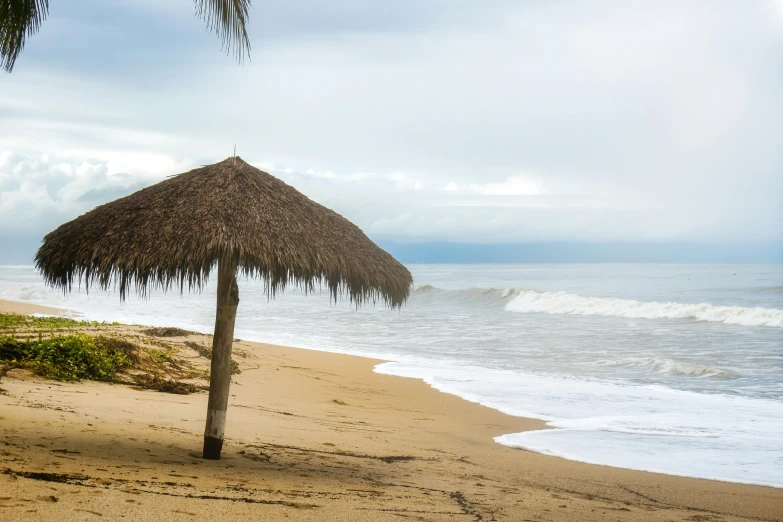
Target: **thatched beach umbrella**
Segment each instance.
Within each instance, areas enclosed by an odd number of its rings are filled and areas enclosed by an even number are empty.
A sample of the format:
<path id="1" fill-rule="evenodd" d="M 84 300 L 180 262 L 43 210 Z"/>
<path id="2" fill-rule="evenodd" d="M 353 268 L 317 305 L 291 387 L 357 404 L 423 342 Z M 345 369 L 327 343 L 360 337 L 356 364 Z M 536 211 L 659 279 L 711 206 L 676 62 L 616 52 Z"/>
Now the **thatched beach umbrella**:
<path id="1" fill-rule="evenodd" d="M 105 290 L 115 285 L 122 300 L 132 288 L 144 296 L 150 287 L 200 290 L 217 263 L 217 305 L 212 355 L 209 396 L 203 458 L 219 459 L 222 448 L 230 381 L 230 363 L 238 296 L 236 274 L 261 278 L 270 297 L 290 283 L 310 291 L 323 284 L 334 299 L 346 294 L 356 304 L 379 300 L 393 308 L 401 306 L 408 297 L 413 278 L 407 269 L 366 237 L 362 231 L 343 217 L 313 201 L 280 180 L 233 156 L 221 162 L 186 172 L 99 207 L 63 225 L 46 236 L 36 256 L 36 266 L 49 284 L 68 293 L 75 283 L 88 289 L 96 285 Z"/>

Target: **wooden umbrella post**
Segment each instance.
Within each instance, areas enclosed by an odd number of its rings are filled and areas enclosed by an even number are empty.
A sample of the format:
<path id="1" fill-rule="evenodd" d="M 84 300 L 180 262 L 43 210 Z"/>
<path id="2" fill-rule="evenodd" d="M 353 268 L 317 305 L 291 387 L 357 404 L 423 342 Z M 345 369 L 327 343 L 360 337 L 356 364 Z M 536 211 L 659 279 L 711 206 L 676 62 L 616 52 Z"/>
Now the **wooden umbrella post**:
<path id="1" fill-rule="evenodd" d="M 219 259 L 218 267 L 217 308 L 212 350 L 210 382 L 207 417 L 204 436 L 203 459 L 219 460 L 223 444 L 225 426 L 231 376 L 231 359 L 236 313 L 239 300 L 236 273 L 237 264 L 234 260 Z"/>

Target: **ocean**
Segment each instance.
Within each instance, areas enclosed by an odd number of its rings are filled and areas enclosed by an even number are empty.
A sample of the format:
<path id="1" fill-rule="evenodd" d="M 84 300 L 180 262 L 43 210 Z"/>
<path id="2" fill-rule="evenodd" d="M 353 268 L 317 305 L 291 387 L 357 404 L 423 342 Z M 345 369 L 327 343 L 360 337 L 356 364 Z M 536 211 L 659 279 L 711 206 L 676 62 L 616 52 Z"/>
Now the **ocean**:
<path id="1" fill-rule="evenodd" d="M 783 487 L 783 265 L 549 264 L 545 265 L 410 265 L 416 283 L 408 303 L 399 311 L 370 306 L 357 308 L 346 301 L 330 302 L 327 291 L 306 296 L 294 287 L 270 301 L 259 281 L 239 279 L 240 299 L 235 336 L 243 339 L 380 358 L 389 361 L 376 367 L 376 372 L 422 379 L 437 389 L 514 415 L 545 420 L 550 429 L 497 436 L 496 443 L 584 462 L 678 475 Z M 34 268 L 28 267 L 0 267 L 0 298 L 61 307 L 90 319 L 187 328 L 210 333 L 214 320 L 214 284 L 207 285 L 200 294 L 153 292 L 147 300 L 132 295 L 122 304 L 116 292 L 75 292 L 68 296 L 46 288 Z"/>

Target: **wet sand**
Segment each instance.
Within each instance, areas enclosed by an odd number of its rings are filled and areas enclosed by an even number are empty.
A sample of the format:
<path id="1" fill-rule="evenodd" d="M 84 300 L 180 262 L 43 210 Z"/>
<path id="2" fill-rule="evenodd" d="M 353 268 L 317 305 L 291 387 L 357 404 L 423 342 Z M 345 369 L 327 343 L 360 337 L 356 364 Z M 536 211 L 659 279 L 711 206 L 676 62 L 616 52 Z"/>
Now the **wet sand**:
<path id="1" fill-rule="evenodd" d="M 0 520 L 13 520 L 332 520 L 509 521 L 592 520 L 718 521 L 783 519 L 783 490 L 685 478 L 578 463 L 496 445 L 492 436 L 543 427 L 541 421 L 512 417 L 434 390 L 418 380 L 376 374 L 371 370 L 378 360 L 240 341 L 234 347 L 242 373 L 233 377 L 223 460 L 206 462 L 200 458 L 207 393 L 180 396 L 97 382 L 63 383 L 42 380 L 23 370 L 11 370 L 0 382 Z M 53 313 L 33 306 L 0 302 L 0 311 Z M 209 336 L 192 335 L 187 338 L 208 345 Z M 119 327 L 136 334 L 139 328 Z"/>

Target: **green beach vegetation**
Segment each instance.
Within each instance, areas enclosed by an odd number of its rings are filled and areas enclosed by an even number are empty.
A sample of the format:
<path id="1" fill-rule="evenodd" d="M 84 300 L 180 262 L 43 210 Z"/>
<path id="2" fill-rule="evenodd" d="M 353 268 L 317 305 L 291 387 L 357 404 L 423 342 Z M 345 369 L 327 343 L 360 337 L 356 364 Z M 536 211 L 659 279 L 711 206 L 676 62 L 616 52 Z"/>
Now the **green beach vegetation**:
<path id="1" fill-rule="evenodd" d="M 23 328 L 54 330 L 93 327 L 97 327 L 105 325 L 115 325 L 118 323 L 104 323 L 92 321 L 81 321 L 65 317 L 45 316 L 31 316 L 15 314 L 0 314 L 0 332 L 13 329 L 25 329 Z"/>
<path id="2" fill-rule="evenodd" d="M 109 323 L 76 320 L 63 317 L 37 317 L 13 314 L 0 314 L 0 379 L 11 369 L 24 369 L 44 378 L 65 382 L 88 380 L 122 384 L 169 393 L 187 394 L 209 389 L 203 382 L 208 380 L 211 348 L 189 340 L 177 346 L 175 342 L 160 338 L 176 336 L 199 335 L 194 332 L 167 328 L 144 329 Z M 180 352 L 182 348 L 197 352 L 188 358 Z M 240 373 L 238 364 L 232 360 L 232 374 Z"/>
<path id="3" fill-rule="evenodd" d="M 19 340 L 9 336 L 0 337 L 0 359 L 10 367 L 24 367 L 43 377 L 60 381 L 77 381 L 81 379 L 111 382 L 117 382 L 117 373 L 131 367 L 136 358 L 136 345 L 122 339 L 101 336 L 95 337 L 84 334 L 58 336 L 46 339 L 26 340 Z"/>

